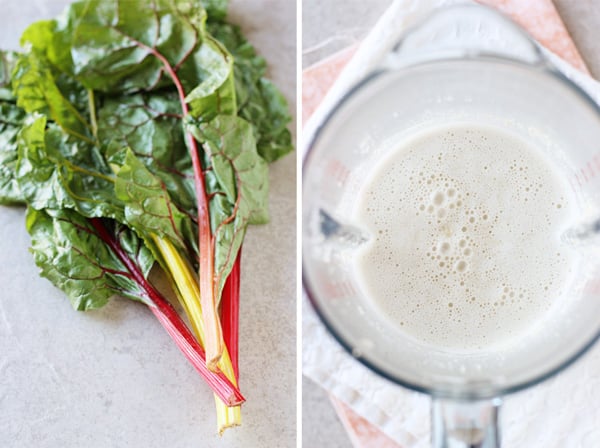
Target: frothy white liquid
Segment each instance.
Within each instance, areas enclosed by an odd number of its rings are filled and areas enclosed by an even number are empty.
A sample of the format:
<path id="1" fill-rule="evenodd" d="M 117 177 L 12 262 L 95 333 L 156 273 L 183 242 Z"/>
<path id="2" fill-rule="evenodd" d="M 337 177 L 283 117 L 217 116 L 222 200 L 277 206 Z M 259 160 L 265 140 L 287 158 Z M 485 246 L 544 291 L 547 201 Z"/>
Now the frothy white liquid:
<path id="1" fill-rule="evenodd" d="M 356 217 L 359 223 L 371 233 L 373 239 L 357 254 L 355 266 L 358 278 L 367 295 L 392 322 L 414 338 L 441 348 L 461 351 L 483 349 L 513 340 L 544 316 L 563 292 L 570 277 L 573 262 L 568 250 L 561 245 L 560 236 L 573 212 L 570 192 L 561 177 L 537 150 L 518 138 L 493 128 L 460 125 L 433 130 L 416 136 L 389 153 L 368 175 L 357 200 Z"/>

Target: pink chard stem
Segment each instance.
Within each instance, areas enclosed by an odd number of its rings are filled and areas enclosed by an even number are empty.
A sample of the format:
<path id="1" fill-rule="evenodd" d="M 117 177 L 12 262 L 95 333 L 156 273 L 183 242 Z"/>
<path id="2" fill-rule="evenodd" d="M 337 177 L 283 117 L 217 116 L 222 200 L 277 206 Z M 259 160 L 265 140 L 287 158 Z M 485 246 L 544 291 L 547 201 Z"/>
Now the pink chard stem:
<path id="1" fill-rule="evenodd" d="M 238 365 L 239 353 L 239 315 L 240 293 L 241 247 L 232 269 L 225 283 L 221 300 L 221 319 L 223 331 L 224 342 L 228 348 L 236 379 L 239 380 L 239 369 Z"/>

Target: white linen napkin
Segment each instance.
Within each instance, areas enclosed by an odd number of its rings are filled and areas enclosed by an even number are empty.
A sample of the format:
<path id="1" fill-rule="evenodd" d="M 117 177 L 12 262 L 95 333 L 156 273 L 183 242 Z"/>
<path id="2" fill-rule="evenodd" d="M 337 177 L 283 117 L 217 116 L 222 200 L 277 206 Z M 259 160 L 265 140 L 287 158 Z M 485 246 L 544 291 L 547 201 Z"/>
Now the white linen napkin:
<path id="1" fill-rule="evenodd" d="M 429 397 L 402 388 L 378 376 L 356 361 L 331 337 L 314 312 L 308 300 L 303 298 L 303 373 L 350 406 L 356 412 L 370 421 L 404 448 L 424 448 L 430 446 L 429 427 Z M 506 397 L 502 411 L 503 447 L 583 448 L 600 447 L 600 346 L 596 346 L 580 360 L 561 374 L 531 389 Z M 363 42 L 319 107 L 305 126 L 304 135 L 304 150 L 316 130 L 333 106 L 349 88 L 377 65 L 409 26 L 427 15 L 435 8 L 460 2 L 458 0 L 395 0 Z M 600 102 L 600 84 L 588 76 L 578 71 L 557 56 L 542 48 L 544 53 L 559 70 L 589 93 L 595 101 Z"/>

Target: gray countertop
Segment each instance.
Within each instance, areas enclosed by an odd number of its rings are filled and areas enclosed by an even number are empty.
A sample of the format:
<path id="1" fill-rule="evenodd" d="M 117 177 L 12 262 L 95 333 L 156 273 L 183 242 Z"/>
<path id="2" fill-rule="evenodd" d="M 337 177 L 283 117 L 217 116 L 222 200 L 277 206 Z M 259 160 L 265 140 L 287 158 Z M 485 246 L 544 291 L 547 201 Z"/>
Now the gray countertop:
<path id="1" fill-rule="evenodd" d="M 115 298 L 103 309 L 87 313 L 73 311 L 66 297 L 38 274 L 28 250 L 29 240 L 24 227 L 24 214 L 21 208 L 0 207 L 0 416 L 0 446 L 9 448 L 106 447 L 188 448 L 193 447 L 295 447 L 296 437 L 296 162 L 293 154 L 271 166 L 270 224 L 249 228 L 244 247 L 241 286 L 240 351 L 241 388 L 247 399 L 242 415 L 244 426 L 226 432 L 222 439 L 217 436 L 213 395 L 146 307 L 127 300 Z M 294 2 L 283 0 L 231 0 L 230 20 L 241 25 L 250 40 L 267 59 L 271 76 L 289 100 L 291 112 L 296 110 L 296 10 Z M 20 34 L 27 24 L 35 20 L 54 16 L 69 1 L 63 0 L 0 0 L 0 48 L 17 48 Z"/>
<path id="2" fill-rule="evenodd" d="M 302 66 L 305 68 L 345 47 L 358 42 L 366 35 L 392 0 L 371 0 L 367 2 L 359 0 L 303 0 Z M 347 434 L 330 403 L 326 392 L 307 378 L 303 378 L 303 400 L 302 433 L 303 447 L 347 448 L 352 446 Z M 600 36 L 600 9 L 596 0 L 555 0 L 554 3 L 582 56 L 594 77 L 600 79 L 600 47 L 598 43 Z"/>

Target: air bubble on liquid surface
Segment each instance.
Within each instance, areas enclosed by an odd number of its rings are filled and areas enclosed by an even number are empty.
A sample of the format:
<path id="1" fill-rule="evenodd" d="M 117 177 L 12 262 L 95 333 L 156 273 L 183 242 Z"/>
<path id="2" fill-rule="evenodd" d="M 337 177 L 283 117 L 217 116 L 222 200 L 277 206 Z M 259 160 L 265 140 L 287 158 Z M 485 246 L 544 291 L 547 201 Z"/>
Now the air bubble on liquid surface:
<path id="1" fill-rule="evenodd" d="M 431 197 L 433 204 L 434 204 L 438 206 L 442 205 L 445 199 L 445 196 L 443 192 L 438 191 L 434 193 L 433 192 L 432 199 Z"/>
<path id="2" fill-rule="evenodd" d="M 439 251 L 442 253 L 448 253 L 451 247 L 449 243 L 447 242 L 443 242 L 439 244 Z"/>
<path id="3" fill-rule="evenodd" d="M 467 267 L 468 267 L 467 263 L 463 260 L 459 260 L 455 265 L 455 270 L 462 273 L 462 272 L 466 271 Z"/>

